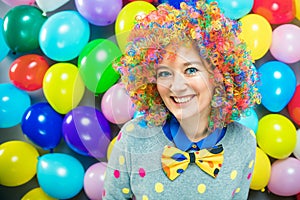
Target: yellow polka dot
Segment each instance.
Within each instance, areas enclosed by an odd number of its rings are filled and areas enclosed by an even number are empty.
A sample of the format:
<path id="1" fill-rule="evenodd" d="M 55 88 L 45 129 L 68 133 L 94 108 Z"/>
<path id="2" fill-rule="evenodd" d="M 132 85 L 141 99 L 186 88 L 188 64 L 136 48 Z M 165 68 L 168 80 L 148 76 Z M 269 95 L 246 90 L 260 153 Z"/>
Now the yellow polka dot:
<path id="1" fill-rule="evenodd" d="M 237 175 L 237 171 L 235 170 L 234 169 L 231 173 L 230 177 L 233 181 L 235 179 Z"/>
<path id="2" fill-rule="evenodd" d="M 249 164 L 249 166 L 247 167 L 252 168 L 253 164 L 254 164 L 254 160 L 252 160 Z"/>
<path id="3" fill-rule="evenodd" d="M 134 125 L 132 124 L 128 124 L 126 127 L 126 131 L 129 132 L 130 132 L 134 130 Z"/>
<path id="4" fill-rule="evenodd" d="M 250 132 L 251 135 L 255 138 L 256 138 L 255 132 L 251 129 Z"/>
<path id="5" fill-rule="evenodd" d="M 237 188 L 235 191 L 235 193 L 239 193 L 240 192 L 240 188 Z"/>
<path id="6" fill-rule="evenodd" d="M 202 194 L 206 191 L 206 185 L 204 184 L 199 184 L 198 187 L 198 192 Z"/>
<path id="7" fill-rule="evenodd" d="M 155 185 L 155 190 L 158 194 L 159 193 L 163 192 L 164 188 L 163 184 L 159 182 L 158 181 Z"/>
<path id="8" fill-rule="evenodd" d="M 124 194 L 128 194 L 130 192 L 129 188 L 123 188 L 122 191 Z"/>
<path id="9" fill-rule="evenodd" d="M 120 155 L 119 158 L 119 164 L 122 165 L 124 164 L 125 160 L 124 156 Z"/>
<path id="10" fill-rule="evenodd" d="M 143 195 L 142 198 L 142 200 L 148 200 L 148 197 L 145 195 Z"/>

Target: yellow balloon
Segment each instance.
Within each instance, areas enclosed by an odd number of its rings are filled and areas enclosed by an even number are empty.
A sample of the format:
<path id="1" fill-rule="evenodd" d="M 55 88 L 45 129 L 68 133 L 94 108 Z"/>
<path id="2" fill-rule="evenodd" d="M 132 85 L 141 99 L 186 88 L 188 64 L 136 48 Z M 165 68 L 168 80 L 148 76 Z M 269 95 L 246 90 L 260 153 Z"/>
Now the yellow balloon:
<path id="1" fill-rule="evenodd" d="M 134 25 L 135 19 L 143 17 L 149 13 L 154 10 L 156 10 L 155 6 L 148 2 L 142 1 L 135 1 L 127 4 L 122 8 L 117 17 L 115 24 L 115 29 L 116 37 L 119 47 L 120 48 L 122 52 L 124 52 L 127 41 L 128 36 Z"/>
<path id="2" fill-rule="evenodd" d="M 18 186 L 26 183 L 31 180 L 36 173 L 36 168 L 39 154 L 35 147 L 25 142 L 16 140 L 14 141 L 9 141 L 4 143 L 0 145 L 0 184 L 6 186 Z"/>
<path id="3" fill-rule="evenodd" d="M 43 80 L 43 90 L 46 98 L 48 102 L 58 113 L 65 114 L 77 106 L 80 102 L 84 94 L 85 86 L 83 81 L 76 66 L 70 63 L 56 63 L 49 68 L 46 73 Z"/>
<path id="4" fill-rule="evenodd" d="M 21 200 L 56 200 L 56 199 L 49 196 L 39 187 L 37 188 L 35 188 L 31 190 L 23 196 Z"/>
<path id="5" fill-rule="evenodd" d="M 272 28 L 269 22 L 263 17 L 257 14 L 248 14 L 240 19 L 241 24 L 241 30 L 240 39 L 244 41 L 247 45 L 248 48 L 251 52 L 251 54 L 253 61 L 259 59 L 265 55 L 269 49 L 271 45 L 272 39 Z"/>
<path id="6" fill-rule="evenodd" d="M 116 138 L 118 137 L 113 138 L 113 139 L 110 143 L 107 150 L 107 160 L 109 160 L 110 156 L 111 153 L 113 148 L 116 141 Z"/>
<path id="7" fill-rule="evenodd" d="M 268 114 L 263 117 L 259 120 L 257 133 L 256 134 L 257 142 L 259 146 L 265 153 L 274 158 L 278 159 L 282 159 L 286 158 L 291 155 L 296 146 L 296 139 L 297 135 L 296 133 L 296 129 L 293 123 L 286 117 L 280 114 Z"/>
<path id="8" fill-rule="evenodd" d="M 296 13 L 296 17 L 299 21 L 300 19 L 300 1 L 298 0 L 293 0 L 295 1 Z"/>
<path id="9" fill-rule="evenodd" d="M 267 185 L 269 181 L 271 173 L 271 163 L 269 158 L 258 146 L 256 149 L 256 156 L 255 160 L 254 169 L 251 182 L 250 185 L 250 189 L 255 190 L 260 190 L 264 191 L 264 189 Z"/>

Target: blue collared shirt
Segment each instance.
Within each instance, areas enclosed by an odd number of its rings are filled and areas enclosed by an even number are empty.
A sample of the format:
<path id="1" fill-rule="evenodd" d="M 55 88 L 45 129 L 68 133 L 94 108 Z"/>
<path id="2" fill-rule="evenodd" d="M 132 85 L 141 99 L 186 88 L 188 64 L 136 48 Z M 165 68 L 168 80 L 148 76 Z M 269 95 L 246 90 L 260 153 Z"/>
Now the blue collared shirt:
<path id="1" fill-rule="evenodd" d="M 167 138 L 175 143 L 176 147 L 183 151 L 195 151 L 206 148 L 210 148 L 214 146 L 222 139 L 225 134 L 226 130 L 226 127 L 225 127 L 221 129 L 217 129 L 209 135 L 206 137 L 197 142 L 193 142 L 189 140 L 180 126 L 179 122 L 177 120 L 174 116 L 171 116 L 171 118 L 167 120 L 164 126 L 163 125 L 163 130 Z"/>

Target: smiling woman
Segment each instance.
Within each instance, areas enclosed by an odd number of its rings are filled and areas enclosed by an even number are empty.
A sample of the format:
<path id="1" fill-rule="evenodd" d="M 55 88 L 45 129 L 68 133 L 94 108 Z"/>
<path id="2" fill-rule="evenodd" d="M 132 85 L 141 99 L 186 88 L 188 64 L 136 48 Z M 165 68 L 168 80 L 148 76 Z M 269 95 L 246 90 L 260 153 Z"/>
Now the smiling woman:
<path id="1" fill-rule="evenodd" d="M 247 199 L 253 170 L 256 148 L 256 142 L 253 131 L 234 121 L 242 116 L 248 110 L 260 102 L 260 95 L 257 91 L 258 76 L 245 45 L 238 37 L 240 30 L 240 24 L 225 17 L 215 3 L 207 4 L 203 1 L 198 1 L 193 7 L 182 2 L 179 10 L 167 4 L 158 5 L 157 10 L 138 20 L 130 34 L 130 39 L 124 55 L 114 67 L 120 72 L 122 80 L 137 110 L 145 114 L 128 122 L 123 126 L 115 143 L 107 166 L 105 184 L 103 199 L 129 199 L 134 197 L 138 199 L 172 199 L 176 198 L 187 199 Z"/>

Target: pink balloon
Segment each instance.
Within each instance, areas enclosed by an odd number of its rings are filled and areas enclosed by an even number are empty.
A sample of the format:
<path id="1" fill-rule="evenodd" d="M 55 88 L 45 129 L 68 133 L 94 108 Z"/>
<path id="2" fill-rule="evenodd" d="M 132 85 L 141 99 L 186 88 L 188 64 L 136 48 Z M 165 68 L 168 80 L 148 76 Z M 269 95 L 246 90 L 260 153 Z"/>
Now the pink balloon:
<path id="1" fill-rule="evenodd" d="M 36 0 L 2 0 L 3 2 L 11 7 L 13 7 L 21 5 L 34 5 L 35 1 Z"/>
<path id="2" fill-rule="evenodd" d="M 112 123 L 117 124 L 122 124 L 128 121 L 133 117 L 135 110 L 134 105 L 131 100 L 128 94 L 127 94 L 123 84 L 119 83 L 117 83 L 107 90 L 103 96 L 101 102 L 101 109 L 106 119 Z"/>
<path id="3" fill-rule="evenodd" d="M 300 39 L 300 27 L 297 26 L 293 24 L 285 24 L 279 26 L 273 30 L 272 37 L 272 42 L 270 47 L 270 51 L 274 58 L 275 58 L 280 61 L 287 63 L 294 63 L 299 61 L 300 59 L 300 47 L 299 43 Z"/>
<path id="4" fill-rule="evenodd" d="M 297 159 L 292 157 L 291 157 L 281 160 L 276 160 L 272 165 L 271 170 L 271 174 L 268 185 L 268 189 L 273 193 L 280 196 L 292 196 L 298 194 L 300 191 L 300 160 Z"/>
<path id="5" fill-rule="evenodd" d="M 92 200 L 100 200 L 102 199 L 102 195 L 104 182 L 105 173 L 107 164 L 106 162 L 98 162 L 100 163 L 96 163 L 90 166 L 85 173 L 84 178 L 84 190 L 87 196 Z"/>

